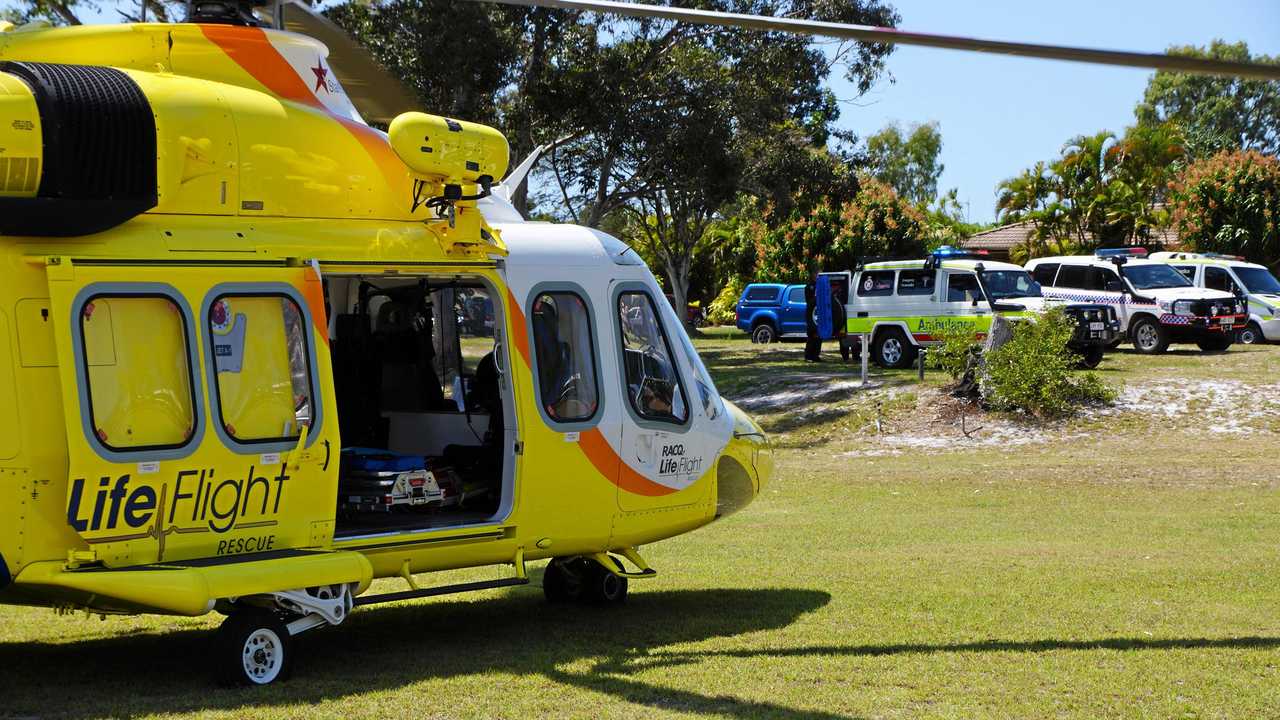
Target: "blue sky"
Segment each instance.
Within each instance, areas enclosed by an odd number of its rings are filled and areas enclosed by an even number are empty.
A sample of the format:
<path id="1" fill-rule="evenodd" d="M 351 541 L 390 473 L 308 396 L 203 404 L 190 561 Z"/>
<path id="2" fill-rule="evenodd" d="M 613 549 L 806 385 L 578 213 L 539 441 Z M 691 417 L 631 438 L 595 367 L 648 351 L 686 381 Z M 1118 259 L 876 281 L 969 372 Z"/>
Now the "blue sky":
<path id="1" fill-rule="evenodd" d="M 955 186 L 972 222 L 993 220 L 996 184 L 1038 160 L 1054 158 L 1065 141 L 1074 135 L 1105 129 L 1118 130 L 1133 123 L 1133 108 L 1140 99 L 1150 73 L 1138 70 L 900 46 L 887 61 L 896 83 L 882 83 L 860 99 L 848 82 L 831 83 L 838 96 L 852 101 L 843 105 L 839 125 L 865 137 L 895 120 L 904 123 L 938 121 L 943 139 L 941 191 Z M 1074 0 L 1070 2 L 1035 0 L 990 0 L 962 2 L 951 0 L 888 0 L 901 12 L 903 29 L 1008 40 L 1158 52 L 1173 44 L 1207 45 L 1213 38 L 1247 42 L 1252 52 L 1280 56 L 1280 0 Z"/>

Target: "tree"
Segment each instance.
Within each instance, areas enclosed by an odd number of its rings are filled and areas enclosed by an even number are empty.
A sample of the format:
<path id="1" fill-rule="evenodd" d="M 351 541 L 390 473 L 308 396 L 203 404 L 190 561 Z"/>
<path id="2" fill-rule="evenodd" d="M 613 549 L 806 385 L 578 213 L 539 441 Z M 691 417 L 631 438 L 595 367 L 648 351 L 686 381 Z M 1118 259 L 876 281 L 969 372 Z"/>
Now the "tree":
<path id="1" fill-rule="evenodd" d="M 761 279 L 794 282 L 806 280 L 818 271 L 834 268 L 850 268 L 872 257 L 918 257 L 926 253 L 926 217 L 914 204 L 897 196 L 890 186 L 873 178 L 862 177 L 858 194 L 842 204 L 826 197 L 807 213 L 793 212 L 787 222 L 770 229 L 761 229 L 758 239 L 763 251 L 759 273 Z"/>
<path id="2" fill-rule="evenodd" d="M 185 17 L 185 2 L 177 0 L 118 0 L 103 2 L 96 0 L 19 0 L 0 11 L 0 19 L 20 24 L 35 21 L 44 21 L 56 26 L 83 24 L 80 15 L 86 11 L 96 12 L 105 5 L 114 8 L 120 19 L 127 22 L 171 22 Z"/>
<path id="3" fill-rule="evenodd" d="M 1191 163 L 1172 184 L 1170 190 L 1174 218 L 1180 230 L 1182 239 L 1197 251 L 1218 252 L 1242 255 L 1275 268 L 1280 266 L 1280 159 L 1254 151 L 1234 151 Z"/>
<path id="4" fill-rule="evenodd" d="M 867 139 L 867 165 L 869 173 L 878 180 L 891 186 L 899 196 L 917 204 L 931 203 L 937 194 L 937 185 L 944 167 L 938 160 L 942 144 L 940 129 L 936 122 L 926 124 L 913 124 L 905 133 L 900 125 L 892 124 Z"/>
<path id="5" fill-rule="evenodd" d="M 596 228 L 619 213 L 628 215 L 629 240 L 646 245 L 682 310 L 697 249 L 720 208 L 748 188 L 777 197 L 797 188 L 783 181 L 783 169 L 822 160 L 809 149 L 826 147 L 839 105 L 822 83 L 836 66 L 864 92 L 881 73 L 888 46 L 848 44 L 829 54 L 803 36 L 549 10 L 500 9 L 484 4 L 468 12 L 450 14 L 451 0 L 400 0 L 362 8 L 347 5 L 330 12 L 336 18 L 388 15 L 386 21 L 366 24 L 360 38 L 384 64 L 418 84 L 420 95 L 453 101 L 470 85 L 479 98 L 495 96 L 492 121 L 512 140 L 513 156 L 520 157 L 535 145 L 559 140 L 538 173 L 533 202 L 560 218 Z M 898 15 L 880 0 L 709 0 L 706 9 L 880 25 L 896 25 Z M 474 51 L 450 46 L 451 37 L 481 43 L 482 66 L 502 69 L 484 77 L 442 66 Z M 448 32 L 416 35 L 408 25 L 432 22 L 434 17 L 448 17 Z M 394 7 L 424 8 L 398 19 Z"/>
<path id="6" fill-rule="evenodd" d="M 1168 225 L 1169 217 L 1165 204 L 1167 184 L 1184 162 L 1186 152 L 1182 134 L 1175 125 L 1133 126 L 1120 137 L 1108 131 L 1074 137 L 1065 145 L 1059 158 L 1048 163 L 1043 162 L 998 185 L 997 216 L 1006 222 L 1030 222 L 1032 229 L 1024 246 L 1012 254 L 1021 259 L 1051 254 L 1085 253 L 1100 246 L 1134 244 L 1150 241 L 1158 229 Z"/>
<path id="7" fill-rule="evenodd" d="M 1139 125 L 1151 126 L 1172 122 L 1181 128 L 1190 141 L 1195 157 L 1204 157 L 1225 150 L 1239 149 L 1254 150 L 1273 155 L 1280 154 L 1280 81 L 1271 81 L 1182 74 L 1168 71 L 1157 71 L 1149 81 L 1143 99 L 1134 110 Z M 1246 42 L 1230 43 L 1215 39 L 1209 47 L 1183 46 L 1169 48 L 1169 55 L 1280 64 L 1280 58 L 1250 54 Z"/>

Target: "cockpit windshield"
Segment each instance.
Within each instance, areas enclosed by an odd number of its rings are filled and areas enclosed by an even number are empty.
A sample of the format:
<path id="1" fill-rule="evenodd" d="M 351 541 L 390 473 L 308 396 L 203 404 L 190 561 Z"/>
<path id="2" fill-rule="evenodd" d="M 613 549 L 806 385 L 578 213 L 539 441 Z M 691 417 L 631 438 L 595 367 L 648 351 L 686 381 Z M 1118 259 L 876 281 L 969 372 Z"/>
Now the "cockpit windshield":
<path id="1" fill-rule="evenodd" d="M 1191 282 L 1184 276 L 1171 266 L 1162 264 L 1140 265 L 1130 265 L 1120 265 L 1122 274 L 1136 290 L 1149 290 L 1192 286 Z"/>
<path id="2" fill-rule="evenodd" d="M 982 274 L 982 279 L 990 299 L 997 300 L 1027 297 L 1042 297 L 1041 285 L 1034 280 L 1027 271 L 1015 270 L 1003 270 L 1001 271 L 987 271 Z"/>

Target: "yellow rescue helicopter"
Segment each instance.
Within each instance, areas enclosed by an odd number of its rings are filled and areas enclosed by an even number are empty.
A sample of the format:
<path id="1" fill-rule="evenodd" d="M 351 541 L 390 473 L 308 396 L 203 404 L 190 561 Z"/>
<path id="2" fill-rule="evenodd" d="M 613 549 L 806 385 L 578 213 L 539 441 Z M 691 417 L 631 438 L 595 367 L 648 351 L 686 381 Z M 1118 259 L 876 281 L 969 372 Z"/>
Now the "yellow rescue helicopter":
<path id="1" fill-rule="evenodd" d="M 590 228 L 526 222 L 508 201 L 538 154 L 508 173 L 508 143 L 493 128 L 412 111 L 405 93 L 366 79 L 378 69 L 340 31 L 302 4 L 194 3 L 191 23 L 42 28 L 5 26 L 0 37 L 0 602 L 116 613 L 225 614 L 214 661 L 226 681 L 260 686 L 289 673 L 293 635 L 342 621 L 359 605 L 528 583 L 528 562 L 548 559 L 542 586 L 550 601 L 620 602 L 630 580 L 655 575 L 637 548 L 700 527 L 749 504 L 773 475 L 769 441 L 750 418 L 722 398 L 645 263 L 621 241 Z M 1275 68 L 1174 58 L 944 39 L 885 30 L 604 2 L 535 0 L 535 4 L 881 41 L 901 41 L 1185 70 L 1274 77 Z M 490 565 L 513 568 L 505 580 L 421 588 L 416 574 Z M 373 578 L 404 578 L 407 590 L 369 595 Z"/>

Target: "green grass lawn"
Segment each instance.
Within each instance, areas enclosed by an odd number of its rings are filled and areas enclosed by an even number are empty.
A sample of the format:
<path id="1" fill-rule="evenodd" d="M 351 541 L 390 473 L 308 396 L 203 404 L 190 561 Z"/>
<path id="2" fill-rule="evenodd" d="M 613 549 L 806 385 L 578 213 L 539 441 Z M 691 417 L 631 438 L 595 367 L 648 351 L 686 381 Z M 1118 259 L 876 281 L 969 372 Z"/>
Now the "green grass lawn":
<path id="1" fill-rule="evenodd" d="M 1018 446 L 966 439 L 952 419 L 924 422 L 942 379 L 932 374 L 921 387 L 911 372 L 877 373 L 869 390 L 858 387 L 856 365 L 802 363 L 802 345 L 754 346 L 719 329 L 698 341 L 723 393 L 758 409 L 779 444 L 777 478 L 755 505 L 707 528 L 645 549 L 660 577 L 634 585 L 626 607 L 607 610 L 547 606 L 537 586 L 363 610 L 342 626 L 299 637 L 297 676 L 289 682 L 249 692 L 213 688 L 203 657 L 216 619 L 61 617 L 48 610 L 0 608 L 0 717 L 538 717 L 897 718 L 1044 717 L 1280 718 L 1280 464 L 1272 395 L 1280 378 L 1280 348 L 1247 348 L 1211 356 L 1182 352 L 1155 359 L 1118 352 L 1100 368 L 1104 379 L 1125 384 L 1129 404 L 1186 387 L 1190 397 L 1159 402 L 1160 413 L 1123 410 L 1058 423 Z M 951 439 L 938 448 L 893 444 L 930 433 Z M 1014 420 L 975 415 L 972 423 L 985 428 L 1023 427 Z M 1198 396 L 1227 386 L 1232 406 Z M 488 570 L 457 574 L 462 577 L 495 576 Z"/>

